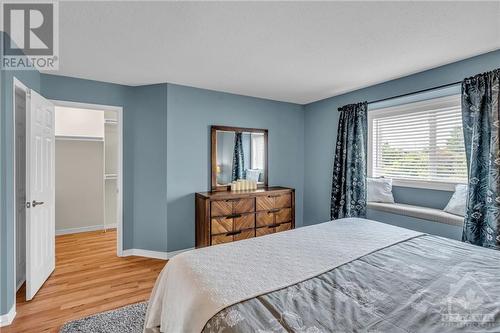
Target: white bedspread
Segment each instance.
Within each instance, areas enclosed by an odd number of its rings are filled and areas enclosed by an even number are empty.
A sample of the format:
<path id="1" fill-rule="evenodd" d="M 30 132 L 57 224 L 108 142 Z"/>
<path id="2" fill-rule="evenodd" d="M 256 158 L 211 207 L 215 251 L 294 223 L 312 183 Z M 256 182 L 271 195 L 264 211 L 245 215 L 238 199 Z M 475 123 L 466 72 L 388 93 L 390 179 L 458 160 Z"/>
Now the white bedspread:
<path id="1" fill-rule="evenodd" d="M 161 273 L 152 292 L 145 321 L 145 332 L 155 332 L 180 333 L 201 332 L 207 321 L 224 308 L 245 300 L 295 284 L 323 273 L 374 251 L 422 234 L 421 233 L 365 219 L 349 218 L 324 223 L 261 237 L 199 249 L 183 253 L 171 259 Z"/>

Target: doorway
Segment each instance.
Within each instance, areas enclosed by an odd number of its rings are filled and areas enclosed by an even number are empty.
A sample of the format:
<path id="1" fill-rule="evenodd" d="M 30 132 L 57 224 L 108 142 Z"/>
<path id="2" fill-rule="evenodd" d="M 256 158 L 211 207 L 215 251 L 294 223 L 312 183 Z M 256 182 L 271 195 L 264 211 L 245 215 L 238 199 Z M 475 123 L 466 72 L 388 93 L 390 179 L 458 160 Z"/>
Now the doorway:
<path id="1" fill-rule="evenodd" d="M 117 188 L 118 162 L 118 117 L 116 111 L 85 108 L 79 108 L 55 105 L 55 167 L 57 171 L 55 178 L 55 200 L 56 204 L 55 219 L 56 235 L 70 234 L 100 230 L 117 229 Z"/>
<path id="2" fill-rule="evenodd" d="M 56 235 L 63 235 L 90 231 L 116 229 L 116 256 L 123 256 L 122 235 L 122 208 L 123 132 L 123 107 L 52 100 L 55 106 L 56 176 Z"/>
<path id="3" fill-rule="evenodd" d="M 14 227 L 15 233 L 14 240 L 15 258 L 14 280 L 16 292 L 29 278 L 29 273 L 27 278 L 27 271 L 29 264 L 37 259 L 28 251 L 30 247 L 28 222 L 29 216 L 27 208 L 31 206 L 29 191 L 30 185 L 27 175 L 31 148 L 28 142 L 27 128 L 30 109 L 30 102 L 36 95 L 51 106 L 66 111 L 75 111 L 71 116 L 77 117 L 75 110 L 82 112 L 99 113 L 102 120 L 103 131 L 100 138 L 94 138 L 96 143 L 100 139 L 102 158 L 96 160 L 102 163 L 99 169 L 103 172 L 100 178 L 102 189 L 102 218 L 92 219 L 91 229 L 105 230 L 109 228 L 116 228 L 116 255 L 121 257 L 123 252 L 122 245 L 122 144 L 123 137 L 122 112 L 122 107 L 58 101 L 48 101 L 24 85 L 14 77 L 13 88 L 13 99 L 14 151 L 13 155 L 14 173 Z M 79 138 L 69 135 L 63 138 L 56 137 L 54 144 L 55 149 L 53 155 L 58 155 L 59 140 L 63 142 L 62 147 L 67 142 L 78 143 Z M 61 232 L 57 231 L 57 226 L 52 225 L 49 234 L 69 233 L 87 230 L 85 228 L 72 230 L 65 229 Z M 74 197 L 71 203 L 73 207 L 65 207 L 66 212 L 72 210 L 80 204 Z M 30 288 L 26 288 L 26 299 L 31 299 L 34 292 Z M 78 172 L 76 169 L 72 176 L 72 181 L 79 181 Z M 58 179 L 58 170 L 56 169 L 55 176 L 47 179 Z M 44 208 L 43 201 L 35 203 Z M 108 156 L 103 156 L 107 150 Z M 57 157 L 53 157 L 54 164 Z M 53 109 L 56 119 L 57 115 Z M 106 143 L 106 134 L 108 139 Z"/>
<path id="4" fill-rule="evenodd" d="M 26 194 L 26 134 L 27 88 L 19 82 L 14 83 L 14 113 L 15 125 L 14 129 L 15 133 L 15 201 L 15 249 L 16 253 L 15 286 L 17 292 L 26 279 L 26 203 L 27 205 Z"/>

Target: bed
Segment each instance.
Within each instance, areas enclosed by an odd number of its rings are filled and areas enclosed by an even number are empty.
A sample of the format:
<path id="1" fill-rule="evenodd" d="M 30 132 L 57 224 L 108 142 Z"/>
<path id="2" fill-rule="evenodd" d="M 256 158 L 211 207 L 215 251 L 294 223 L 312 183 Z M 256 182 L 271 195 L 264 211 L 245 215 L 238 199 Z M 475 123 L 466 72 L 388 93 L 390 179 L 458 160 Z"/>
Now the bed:
<path id="1" fill-rule="evenodd" d="M 301 332 L 305 333 L 338 332 L 500 332 L 500 252 L 365 219 L 349 218 L 301 228 L 277 234 L 190 251 L 174 257 L 162 271 L 152 292 L 145 321 L 145 332 Z"/>

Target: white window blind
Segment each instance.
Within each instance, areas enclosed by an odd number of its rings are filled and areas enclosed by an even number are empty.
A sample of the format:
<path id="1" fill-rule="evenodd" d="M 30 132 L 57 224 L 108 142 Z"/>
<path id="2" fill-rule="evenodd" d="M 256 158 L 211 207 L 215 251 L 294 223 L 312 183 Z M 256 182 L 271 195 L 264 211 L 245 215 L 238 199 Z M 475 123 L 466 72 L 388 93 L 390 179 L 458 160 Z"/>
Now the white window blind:
<path id="1" fill-rule="evenodd" d="M 369 175 L 373 177 L 385 177 L 408 182 L 410 187 L 414 183 L 426 188 L 425 184 L 436 183 L 465 183 L 467 179 L 467 167 L 464 146 L 461 111 L 461 104 L 460 95 L 451 96 L 402 105 L 368 112 L 369 128 Z"/>

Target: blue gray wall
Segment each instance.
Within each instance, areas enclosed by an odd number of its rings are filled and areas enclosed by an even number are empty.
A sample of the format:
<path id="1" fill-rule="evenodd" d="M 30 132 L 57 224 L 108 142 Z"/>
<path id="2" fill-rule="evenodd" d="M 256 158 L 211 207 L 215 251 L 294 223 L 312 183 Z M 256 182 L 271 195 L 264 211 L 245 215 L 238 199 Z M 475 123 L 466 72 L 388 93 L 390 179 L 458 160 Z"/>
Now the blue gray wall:
<path id="1" fill-rule="evenodd" d="M 124 196 L 124 223 L 132 237 L 128 239 L 127 248 L 143 249 L 163 252 L 167 250 L 167 123 L 166 107 L 167 103 L 167 84 L 162 84 L 137 87 L 133 87 L 124 111 L 124 180 Z"/>
<path id="2" fill-rule="evenodd" d="M 305 152 L 304 201 L 304 224 L 313 224 L 329 220 L 330 196 L 333 158 L 338 124 L 338 107 L 351 103 L 376 100 L 413 92 L 462 80 L 467 77 L 500 67 L 500 50 L 492 52 L 412 75 L 312 103 L 305 106 Z M 444 208 L 452 193 L 445 191 L 427 190 L 398 187 L 394 187 L 394 195 L 396 202 L 439 208 Z M 394 216 L 372 213 L 371 216 L 388 223 Z M 449 235 L 456 235 L 456 230 L 451 230 Z M 411 221 L 407 221 L 407 225 L 411 227 Z M 428 232 L 432 232 L 429 228 Z"/>
<path id="3" fill-rule="evenodd" d="M 210 190 L 210 142 L 209 138 L 211 125 L 223 125 L 243 127 L 264 128 L 269 129 L 269 184 L 294 187 L 296 191 L 296 226 L 302 226 L 304 159 L 304 114 L 302 106 L 293 104 L 236 95 L 176 85 L 168 84 L 167 152 L 167 184 L 168 251 L 173 251 L 194 246 L 194 192 Z"/>

